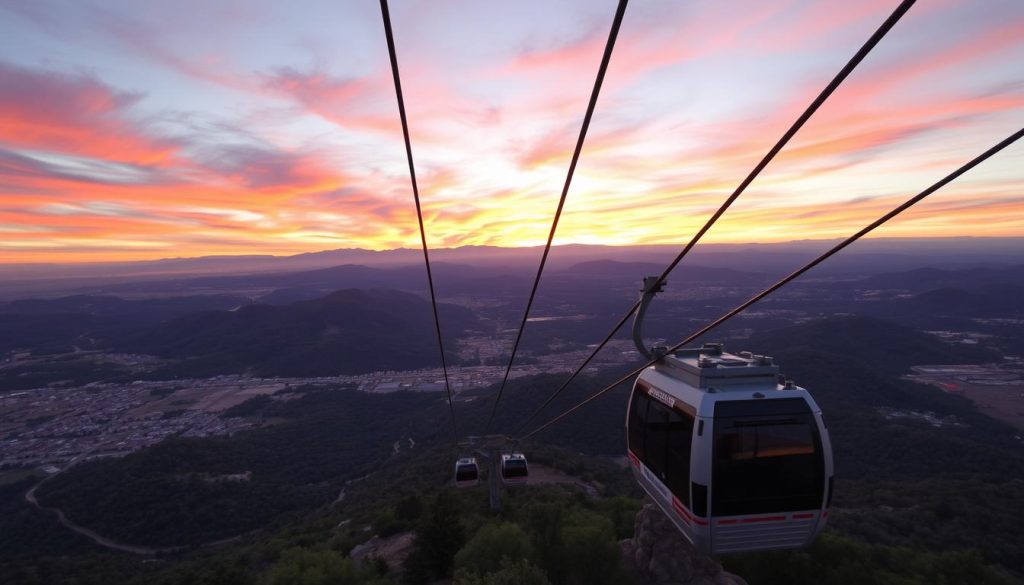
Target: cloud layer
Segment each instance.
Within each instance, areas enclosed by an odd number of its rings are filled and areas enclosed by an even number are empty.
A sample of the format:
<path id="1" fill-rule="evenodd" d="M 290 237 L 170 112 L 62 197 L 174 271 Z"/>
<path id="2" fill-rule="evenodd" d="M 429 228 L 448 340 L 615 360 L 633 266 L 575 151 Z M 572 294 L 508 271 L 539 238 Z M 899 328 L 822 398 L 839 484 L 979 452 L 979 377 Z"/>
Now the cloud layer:
<path id="1" fill-rule="evenodd" d="M 0 3 L 0 262 L 91 261 L 213 254 L 294 253 L 341 247 L 388 248 L 419 245 L 410 187 L 380 19 L 374 2 L 306 4 L 301 14 L 274 3 L 187 3 L 172 10 L 128 2 L 97 8 L 81 2 Z M 556 242 L 635 244 L 685 242 L 893 8 L 897 2 L 744 2 L 723 3 L 647 2 L 629 8 Z M 614 2 L 483 4 L 462 1 L 395 3 L 393 17 L 430 245 L 536 245 L 545 239 L 614 9 Z M 915 7 L 708 235 L 707 241 L 770 241 L 845 236 L 1024 125 L 1024 5 L 1014 0 L 944 0 Z M 1018 144 L 878 233 L 885 236 L 1024 235 L 1024 147 Z"/>

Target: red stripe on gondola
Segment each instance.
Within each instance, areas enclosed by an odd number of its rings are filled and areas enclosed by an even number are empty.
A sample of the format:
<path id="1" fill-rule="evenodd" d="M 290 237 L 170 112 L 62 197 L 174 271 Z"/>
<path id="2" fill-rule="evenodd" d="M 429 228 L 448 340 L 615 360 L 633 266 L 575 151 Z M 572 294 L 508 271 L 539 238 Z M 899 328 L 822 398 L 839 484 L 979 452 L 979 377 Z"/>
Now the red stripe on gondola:
<path id="1" fill-rule="evenodd" d="M 793 519 L 809 519 L 814 517 L 816 515 L 813 513 L 804 513 L 800 514 L 795 514 L 793 515 Z"/>
<path id="2" fill-rule="evenodd" d="M 697 525 L 706 526 L 708 522 L 695 516 L 685 507 L 679 502 L 677 498 L 673 497 L 672 500 L 673 508 L 689 522 L 699 524 Z"/>
<path id="3" fill-rule="evenodd" d="M 822 515 L 823 518 L 827 518 L 829 514 L 829 512 L 827 509 Z"/>
<path id="4" fill-rule="evenodd" d="M 782 521 L 786 520 L 786 516 L 767 516 L 765 517 L 747 518 L 739 520 L 742 523 L 748 523 L 767 522 Z"/>
<path id="5" fill-rule="evenodd" d="M 718 523 L 720 525 L 730 525 L 735 524 L 739 521 L 735 519 L 732 519 L 728 520 L 719 520 Z"/>
<path id="6" fill-rule="evenodd" d="M 672 498 L 672 505 L 674 510 L 680 514 L 687 516 L 685 509 L 681 504 L 676 498 Z"/>
<path id="7" fill-rule="evenodd" d="M 673 497 L 672 500 L 672 505 L 677 514 L 679 514 L 687 524 L 691 524 L 690 518 L 685 509 L 677 499 Z"/>
<path id="8" fill-rule="evenodd" d="M 640 461 L 638 457 L 630 451 L 626 451 L 632 465 L 638 469 L 640 468 Z"/>

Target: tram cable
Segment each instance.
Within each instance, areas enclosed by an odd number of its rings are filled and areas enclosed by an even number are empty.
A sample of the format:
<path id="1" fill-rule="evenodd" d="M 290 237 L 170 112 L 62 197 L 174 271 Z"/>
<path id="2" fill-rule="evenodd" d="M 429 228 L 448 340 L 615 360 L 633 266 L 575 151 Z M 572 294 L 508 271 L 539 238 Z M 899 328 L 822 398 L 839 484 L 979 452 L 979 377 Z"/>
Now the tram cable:
<path id="1" fill-rule="evenodd" d="M 652 288 L 656 289 L 665 283 L 668 276 L 718 220 L 732 205 L 761 172 L 825 102 L 874 48 L 909 10 L 917 0 L 903 0 L 900 4 L 812 102 L 717 210 L 705 223 L 661 274 Z M 520 428 L 526 427 L 569 386 L 641 306 L 641 301 L 637 300 L 605 337 L 573 372 L 522 424 Z"/>
<path id="2" fill-rule="evenodd" d="M 517 334 L 507 366 L 492 409 L 484 429 L 484 435 L 488 433 L 494 418 L 513 365 L 548 256 L 586 136 L 596 105 L 622 21 L 628 0 L 619 0 L 617 8 L 581 128 L 547 240 Z"/>
<path id="3" fill-rule="evenodd" d="M 458 430 L 449 379 L 435 291 L 423 219 L 407 118 L 389 10 L 387 0 L 380 0 L 381 11 L 382 15 L 401 122 L 419 229 L 436 333 L 441 359 L 444 381 L 452 424 L 453 442 L 458 443 Z"/>
<path id="4" fill-rule="evenodd" d="M 1024 127 L 1017 131 L 913 197 L 816 258 L 738 306 L 713 321 L 667 350 L 666 354 L 671 354 L 705 334 L 826 260 L 862 237 L 940 189 L 973 168 L 1012 144 L 1024 136 Z M 587 404 L 606 394 L 650 366 L 657 363 L 659 359 L 653 359 L 622 377 L 538 427 L 520 437 L 520 441 L 531 437 L 574 413 Z"/>

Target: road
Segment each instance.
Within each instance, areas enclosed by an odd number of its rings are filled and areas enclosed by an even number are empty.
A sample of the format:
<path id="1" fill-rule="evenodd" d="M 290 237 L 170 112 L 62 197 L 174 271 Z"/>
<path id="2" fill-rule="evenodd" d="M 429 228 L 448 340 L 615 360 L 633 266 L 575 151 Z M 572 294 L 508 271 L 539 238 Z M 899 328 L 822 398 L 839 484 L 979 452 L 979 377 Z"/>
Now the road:
<path id="1" fill-rule="evenodd" d="M 80 455 L 72 460 L 61 470 L 43 479 L 26 492 L 24 497 L 27 502 L 39 510 L 54 513 L 62 525 L 66 528 L 90 539 L 98 545 L 109 549 L 141 555 L 153 555 L 173 553 L 182 551 L 189 548 L 185 546 L 163 547 L 150 547 L 119 542 L 103 536 L 94 531 L 70 521 L 61 509 L 44 506 L 39 502 L 36 496 L 37 489 L 45 483 L 72 467 L 75 463 L 88 457 L 91 452 Z M 239 540 L 243 535 L 234 536 L 202 544 L 201 547 L 209 547 L 227 544 Z"/>
<path id="2" fill-rule="evenodd" d="M 89 529 L 71 522 L 60 509 L 44 506 L 39 503 L 34 492 L 47 481 L 59 474 L 59 472 L 42 480 L 25 493 L 25 500 L 32 505 L 41 510 L 54 513 L 63 526 L 90 539 L 100 546 L 119 551 L 142 555 L 152 555 L 177 552 L 185 549 L 187 547 L 150 547 L 121 543 L 105 537 Z"/>

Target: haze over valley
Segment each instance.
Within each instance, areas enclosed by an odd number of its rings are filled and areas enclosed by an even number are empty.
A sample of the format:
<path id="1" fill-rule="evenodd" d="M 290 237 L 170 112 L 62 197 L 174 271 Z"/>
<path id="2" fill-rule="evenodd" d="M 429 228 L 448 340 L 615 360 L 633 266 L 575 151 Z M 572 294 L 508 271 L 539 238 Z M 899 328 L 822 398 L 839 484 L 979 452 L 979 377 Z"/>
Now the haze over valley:
<path id="1" fill-rule="evenodd" d="M 95 464 L 117 469 L 169 441 L 198 440 L 285 432 L 296 409 L 311 399 L 356 401 L 354 393 L 443 412 L 445 397 L 421 266 L 345 266 L 233 275 L 182 274 L 84 287 L 65 297 L 67 282 L 31 297 L 0 304 L 0 435 L 0 475 L 7 482 L 50 475 L 70 488 Z M 1024 338 L 1024 255 L 999 248 L 950 257 L 938 241 L 932 253 L 924 249 L 881 265 L 874 254 L 851 258 L 834 270 L 812 273 L 745 312 L 708 337 L 732 349 L 772 352 L 787 373 L 831 401 L 855 401 L 876 424 L 952 437 L 962 433 L 995 433 L 1016 458 L 1024 447 Z M 610 249 L 612 259 L 592 259 L 602 248 L 555 263 L 542 285 L 513 372 L 508 407 L 500 420 L 513 421 L 537 401 L 537 395 L 575 369 L 614 319 L 637 297 L 640 277 L 657 273 L 661 265 L 642 261 L 651 250 Z M 529 282 L 526 267 L 464 257 L 465 264 L 438 262 L 435 272 L 454 406 L 471 422 L 486 409 L 503 374 Z M 770 284 L 780 273 L 768 268 L 785 263 L 806 246 L 794 244 L 790 249 L 717 251 L 714 266 L 692 262 L 679 268 L 652 307 L 645 330 L 653 343 L 676 341 Z M 614 406 L 621 398 L 596 407 L 605 424 L 584 413 L 546 441 L 602 456 L 616 457 L 622 440 Z M 641 361 L 625 330 L 585 370 L 573 399 L 605 376 Z M 140 519 L 130 532 L 110 518 L 99 521 L 112 536 L 135 545 L 180 546 L 197 536 L 174 537 Z M 443 432 L 412 419 L 386 442 L 410 440 L 420 450 L 443 441 Z M 840 386 L 854 395 L 832 397 L 835 373 L 854 366 L 870 373 L 871 382 L 850 375 Z M 853 469 L 881 469 L 855 455 L 837 462 L 846 477 L 860 477 Z M 240 526 L 211 524 L 207 540 L 231 536 Z M 274 515 L 246 513 L 245 529 L 262 527 Z M 601 440 L 578 440 L 598 423 L 611 431 Z M 222 469 L 261 481 L 249 464 Z M 49 506 L 63 501 L 47 488 L 39 495 Z M 339 435 L 361 443 L 366 438 L 339 426 Z M 338 467 L 337 479 L 356 477 Z M 843 437 L 842 415 L 833 433 Z M 840 453 L 852 446 L 836 439 Z M 301 506 L 318 506 L 318 495 Z M 748 263 L 755 254 L 759 271 Z"/>

